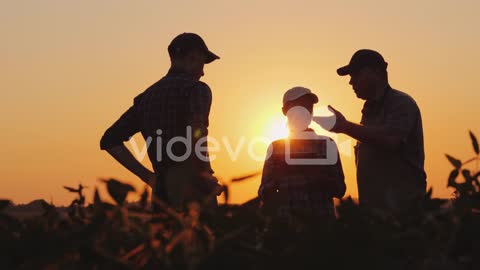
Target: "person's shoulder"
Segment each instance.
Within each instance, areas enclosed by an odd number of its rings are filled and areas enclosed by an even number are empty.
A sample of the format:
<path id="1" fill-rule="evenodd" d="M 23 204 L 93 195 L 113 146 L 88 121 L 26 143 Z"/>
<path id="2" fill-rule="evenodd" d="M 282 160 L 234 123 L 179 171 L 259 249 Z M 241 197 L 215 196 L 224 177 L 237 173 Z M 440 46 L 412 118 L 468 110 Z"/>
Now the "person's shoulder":
<path id="1" fill-rule="evenodd" d="M 418 109 L 418 106 L 414 98 L 410 95 L 402 91 L 395 89 L 392 88 L 391 91 L 389 102 L 394 106 L 405 106 L 410 107 L 413 109 Z"/>
<path id="2" fill-rule="evenodd" d="M 194 97 L 198 97 L 203 99 L 207 99 L 211 100 L 212 98 L 212 92 L 209 86 L 205 83 L 201 81 L 195 81 L 192 86 L 190 90 L 190 94 L 194 96 Z"/>
<path id="3" fill-rule="evenodd" d="M 390 95 L 393 99 L 398 100 L 404 101 L 407 102 L 416 103 L 413 97 L 407 93 L 403 91 L 395 89 L 392 88 L 391 91 L 391 95 Z"/>
<path id="4" fill-rule="evenodd" d="M 204 82 L 199 80 L 200 81 L 196 81 L 195 84 L 196 87 L 208 89 L 210 90 L 210 88 L 208 84 Z"/>
<path id="5" fill-rule="evenodd" d="M 211 89 L 208 84 L 207 84 L 204 82 L 200 81 L 196 81 L 194 85 L 195 88 L 199 89 L 199 91 L 201 91 L 211 93 Z"/>
<path id="6" fill-rule="evenodd" d="M 274 141 L 271 142 L 268 147 L 268 151 L 272 151 L 274 153 L 283 153 L 283 152 L 285 148 L 286 141 L 287 139 L 285 138 L 281 138 L 283 139 L 278 139 Z"/>
<path id="7" fill-rule="evenodd" d="M 278 139 L 273 141 L 272 141 L 269 146 L 270 147 L 277 147 L 285 145 L 285 139 Z"/>

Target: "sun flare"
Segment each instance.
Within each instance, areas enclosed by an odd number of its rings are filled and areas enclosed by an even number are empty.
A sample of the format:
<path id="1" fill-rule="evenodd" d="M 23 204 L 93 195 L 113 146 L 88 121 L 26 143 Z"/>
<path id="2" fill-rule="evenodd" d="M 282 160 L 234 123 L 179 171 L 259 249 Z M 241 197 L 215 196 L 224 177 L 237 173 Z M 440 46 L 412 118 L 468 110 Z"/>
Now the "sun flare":
<path id="1" fill-rule="evenodd" d="M 268 123 L 269 123 L 266 128 L 266 137 L 273 141 L 284 138 L 288 137 L 289 133 L 289 130 L 287 126 L 287 121 L 286 117 L 282 116 L 278 116 L 271 119 Z"/>

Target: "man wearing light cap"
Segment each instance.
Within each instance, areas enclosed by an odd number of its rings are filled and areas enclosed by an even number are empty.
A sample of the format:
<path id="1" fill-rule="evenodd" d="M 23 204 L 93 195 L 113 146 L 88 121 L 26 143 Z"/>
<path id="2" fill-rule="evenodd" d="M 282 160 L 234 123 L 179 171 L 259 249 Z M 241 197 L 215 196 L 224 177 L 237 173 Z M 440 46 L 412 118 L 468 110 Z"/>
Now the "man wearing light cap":
<path id="1" fill-rule="evenodd" d="M 357 170 L 357 181 L 360 204 L 369 207 L 398 213 L 406 211 L 422 198 L 425 193 L 426 183 L 426 175 L 424 169 L 424 150 L 422 120 L 420 111 L 414 99 L 405 93 L 391 88 L 388 82 L 387 63 L 377 51 L 363 49 L 356 52 L 352 57 L 349 64 L 336 70 L 339 76 L 351 75 L 349 83 L 352 87 L 357 97 L 365 101 L 362 111 L 362 118 L 360 124 L 356 124 L 349 121 L 339 112 L 330 107 L 336 116 L 336 123 L 332 131 L 349 135 L 358 141 L 355 151 Z"/>
<path id="2" fill-rule="evenodd" d="M 313 107 L 318 101 L 318 97 L 305 87 L 294 87 L 284 93 L 282 112 L 287 117 L 290 133 L 289 137 L 272 142 L 268 149 L 267 157 L 264 164 L 261 183 L 258 193 L 259 197 L 264 204 L 265 212 L 284 221 L 291 221 L 297 215 L 306 215 L 314 218 L 318 221 L 330 221 L 335 218 L 333 202 L 333 197 L 340 198 L 344 195 L 346 189 L 343 171 L 336 144 L 331 138 L 317 135 L 313 130 L 308 127 L 312 119 Z"/>
<path id="3" fill-rule="evenodd" d="M 212 95 L 209 86 L 199 80 L 204 74 L 204 65 L 212 62 L 220 57 L 210 51 L 201 37 L 193 33 L 184 33 L 175 37 L 167 48 L 171 62 L 171 67 L 166 75 L 143 92 L 134 98 L 133 104 L 104 134 L 100 142 L 101 149 L 106 151 L 125 167 L 154 189 L 154 197 L 164 201 L 177 208 L 181 208 L 191 201 L 200 201 L 219 188 L 208 160 L 199 158 L 194 149 L 197 142 L 208 135 L 209 117 Z M 147 150 L 154 172 L 144 167 L 122 143 L 138 132 L 140 131 L 147 143 Z M 175 138 L 187 138 L 181 143 L 168 144 Z M 203 155 L 209 155 L 204 150 Z"/>

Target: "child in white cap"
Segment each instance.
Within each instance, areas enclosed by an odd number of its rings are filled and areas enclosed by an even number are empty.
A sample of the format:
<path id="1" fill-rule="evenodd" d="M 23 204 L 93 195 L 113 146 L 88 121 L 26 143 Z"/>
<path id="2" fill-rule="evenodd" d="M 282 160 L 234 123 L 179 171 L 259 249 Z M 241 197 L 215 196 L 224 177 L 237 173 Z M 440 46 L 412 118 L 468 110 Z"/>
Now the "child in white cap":
<path id="1" fill-rule="evenodd" d="M 309 126 L 312 120 L 313 107 L 318 101 L 318 97 L 305 87 L 295 87 L 286 91 L 283 97 L 283 114 L 287 116 L 290 133 L 288 138 L 275 141 L 269 146 L 267 156 L 264 165 L 262 179 L 258 194 L 262 202 L 265 212 L 282 219 L 291 220 L 297 215 L 307 216 L 322 220 L 331 220 L 335 218 L 333 197 L 340 198 L 344 195 L 346 188 L 344 180 L 344 175 L 336 144 L 331 138 L 317 135 Z"/>

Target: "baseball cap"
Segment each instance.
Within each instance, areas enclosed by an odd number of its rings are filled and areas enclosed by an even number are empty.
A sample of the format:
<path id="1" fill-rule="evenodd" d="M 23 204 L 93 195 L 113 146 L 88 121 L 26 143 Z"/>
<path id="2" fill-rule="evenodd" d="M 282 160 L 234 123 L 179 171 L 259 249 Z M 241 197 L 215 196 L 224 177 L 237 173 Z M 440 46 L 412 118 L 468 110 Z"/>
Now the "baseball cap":
<path id="1" fill-rule="evenodd" d="M 172 57 L 185 55 L 188 52 L 195 50 L 199 50 L 205 53 L 207 57 L 205 61 L 206 64 L 210 63 L 217 59 L 221 58 L 209 50 L 204 41 L 198 34 L 192 33 L 182 33 L 173 39 L 168 47 L 168 51 L 170 56 Z"/>
<path id="2" fill-rule="evenodd" d="M 318 97 L 308 89 L 304 87 L 293 87 L 285 92 L 283 98 L 283 105 L 284 105 L 289 102 L 296 100 L 301 97 L 307 95 L 311 96 L 313 98 L 313 102 L 314 104 L 318 102 Z"/>
<path id="3" fill-rule="evenodd" d="M 348 75 L 360 70 L 364 67 L 374 67 L 384 69 L 386 69 L 388 64 L 384 59 L 382 55 L 376 51 L 368 49 L 361 49 L 354 53 L 348 65 L 342 67 L 337 69 L 337 74 L 341 76 Z"/>

